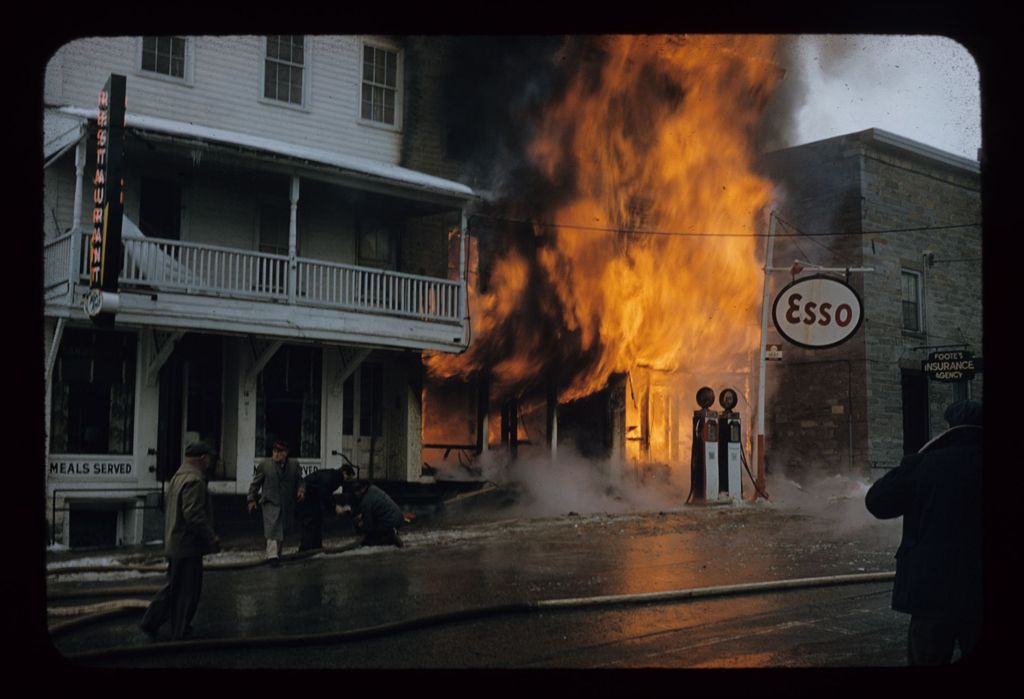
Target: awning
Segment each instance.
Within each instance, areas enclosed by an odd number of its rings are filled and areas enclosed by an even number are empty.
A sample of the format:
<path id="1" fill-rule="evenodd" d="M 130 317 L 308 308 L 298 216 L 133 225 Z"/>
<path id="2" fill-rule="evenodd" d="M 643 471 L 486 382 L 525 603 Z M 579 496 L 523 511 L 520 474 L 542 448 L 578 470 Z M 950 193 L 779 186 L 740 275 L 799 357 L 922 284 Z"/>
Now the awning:
<path id="1" fill-rule="evenodd" d="M 422 190 L 459 199 L 470 199 L 478 196 L 473 189 L 464 184 L 392 164 L 315 148 L 311 148 L 246 134 L 162 118 L 126 113 L 126 127 L 143 131 L 159 133 L 205 142 L 224 144 L 248 149 L 258 152 L 334 168 L 343 173 L 378 181 L 384 180 L 400 187 Z M 75 107 L 64 107 L 55 111 L 59 115 L 69 118 L 96 120 L 98 110 Z"/>
<path id="2" fill-rule="evenodd" d="M 85 117 L 71 115 L 54 110 L 46 110 L 44 114 L 43 125 L 44 134 L 43 145 L 44 167 L 48 166 L 72 147 L 85 135 L 87 121 Z"/>

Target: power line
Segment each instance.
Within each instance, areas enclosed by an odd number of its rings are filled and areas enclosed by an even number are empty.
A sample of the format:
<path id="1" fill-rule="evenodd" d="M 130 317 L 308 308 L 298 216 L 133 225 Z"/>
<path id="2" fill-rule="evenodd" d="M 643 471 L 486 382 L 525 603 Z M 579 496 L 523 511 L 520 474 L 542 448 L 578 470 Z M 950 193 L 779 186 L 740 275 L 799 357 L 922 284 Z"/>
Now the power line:
<path id="1" fill-rule="evenodd" d="M 838 255 L 837 251 L 833 249 L 813 238 L 809 238 L 810 242 L 815 244 L 830 254 L 839 258 L 841 262 L 845 262 L 847 266 L 851 267 L 857 265 L 844 257 Z M 792 244 L 799 250 L 809 262 L 812 258 L 802 249 L 796 241 L 797 236 L 793 236 Z M 786 221 L 775 217 L 784 227 L 799 232 L 800 234 L 800 230 Z"/>
<path id="2" fill-rule="evenodd" d="M 751 238 L 767 237 L 768 233 L 719 233 L 653 230 L 654 229 L 636 229 L 553 223 L 500 217 L 481 214 L 473 214 L 468 217 L 472 225 L 472 219 L 483 219 L 500 222 L 556 229 L 560 228 L 594 232 L 673 237 L 697 237 L 720 238 L 728 237 Z M 937 226 L 928 226 L 894 229 L 824 233 L 805 233 L 790 224 L 786 225 L 793 230 L 798 230 L 797 234 L 780 234 L 776 233 L 776 237 L 802 237 L 813 238 L 817 237 L 860 236 L 884 234 L 935 231 L 976 227 L 981 223 L 966 223 Z"/>

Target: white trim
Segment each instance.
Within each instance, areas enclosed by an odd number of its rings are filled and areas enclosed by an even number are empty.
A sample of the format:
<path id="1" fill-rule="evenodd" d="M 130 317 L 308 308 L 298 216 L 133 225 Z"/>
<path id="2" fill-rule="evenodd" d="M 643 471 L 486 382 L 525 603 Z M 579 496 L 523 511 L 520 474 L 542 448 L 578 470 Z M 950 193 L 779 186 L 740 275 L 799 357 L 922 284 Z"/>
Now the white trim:
<path id="1" fill-rule="evenodd" d="M 908 151 L 975 173 L 980 173 L 980 163 L 975 160 L 953 154 L 914 140 L 881 129 L 873 128 L 862 132 L 867 138 L 876 142 L 895 146 Z"/>
<path id="2" fill-rule="evenodd" d="M 357 59 L 359 77 L 356 88 L 356 120 L 359 125 L 382 129 L 389 131 L 399 132 L 403 131 L 405 98 L 404 91 L 404 51 L 397 43 L 376 37 L 360 37 L 358 44 L 359 49 Z M 395 122 L 391 124 L 386 122 L 367 119 L 362 116 L 362 93 L 364 81 L 364 53 L 367 46 L 377 49 L 395 53 L 397 62 L 396 70 L 395 105 Z"/>
<path id="3" fill-rule="evenodd" d="M 166 35 L 185 39 L 184 75 L 182 78 L 154 71 L 142 69 L 143 42 L 146 37 L 140 36 L 136 38 L 136 47 L 133 73 L 138 77 L 158 80 L 178 85 L 190 87 L 194 86 L 194 37 L 182 35 Z M 149 35 L 157 38 L 157 35 Z"/>
<path id="4" fill-rule="evenodd" d="M 924 327 L 924 277 L 923 272 L 901 265 L 900 270 L 900 299 L 901 303 L 900 310 L 901 328 L 903 332 L 922 334 L 925 332 Z M 917 328 L 913 329 L 906 326 L 906 322 L 903 312 L 903 305 L 907 300 L 904 295 L 903 290 L 903 281 L 904 275 L 913 275 L 916 279 Z"/>
<path id="5" fill-rule="evenodd" d="M 302 68 L 303 72 L 302 99 L 301 104 L 296 104 L 289 101 L 265 97 L 265 72 L 267 57 L 267 36 L 263 34 L 260 38 L 260 49 L 258 69 L 258 79 L 257 102 L 265 105 L 290 109 L 295 111 L 308 113 L 312 111 L 312 93 L 313 37 L 309 35 L 303 35 L 303 61 Z"/>

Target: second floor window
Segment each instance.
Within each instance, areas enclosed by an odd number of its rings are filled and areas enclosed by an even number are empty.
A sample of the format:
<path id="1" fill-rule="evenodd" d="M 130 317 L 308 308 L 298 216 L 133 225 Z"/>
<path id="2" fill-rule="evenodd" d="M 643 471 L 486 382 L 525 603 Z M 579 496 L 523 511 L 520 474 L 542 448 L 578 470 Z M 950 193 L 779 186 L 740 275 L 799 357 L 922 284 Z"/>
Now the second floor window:
<path id="1" fill-rule="evenodd" d="M 141 66 L 142 70 L 177 78 L 185 79 L 186 57 L 186 38 L 179 36 L 162 36 L 158 37 L 143 37 L 142 43 Z"/>
<path id="2" fill-rule="evenodd" d="M 921 275 L 917 272 L 904 269 L 901 273 L 903 329 L 912 332 L 920 332 L 922 328 L 921 317 L 921 287 L 920 283 Z"/>
<path id="3" fill-rule="evenodd" d="M 394 126 L 397 125 L 398 93 L 398 68 L 399 52 L 369 45 L 363 45 L 363 68 L 361 110 L 361 119 Z"/>
<path id="4" fill-rule="evenodd" d="M 291 104 L 300 105 L 304 104 L 304 73 L 306 62 L 304 35 L 275 35 L 267 37 L 264 71 L 264 98 L 281 101 Z"/>

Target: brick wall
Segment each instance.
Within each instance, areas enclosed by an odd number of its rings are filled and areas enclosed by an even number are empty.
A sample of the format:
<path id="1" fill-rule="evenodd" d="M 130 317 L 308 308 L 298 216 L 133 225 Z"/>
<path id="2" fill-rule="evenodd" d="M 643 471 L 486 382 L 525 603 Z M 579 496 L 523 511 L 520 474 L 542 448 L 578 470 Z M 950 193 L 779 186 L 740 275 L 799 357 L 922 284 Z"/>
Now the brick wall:
<path id="1" fill-rule="evenodd" d="M 405 125 L 400 164 L 408 168 L 457 181 L 460 167 L 458 163 L 448 158 L 443 120 L 443 92 L 449 65 L 451 44 L 442 37 L 407 37 L 405 47 Z"/>

